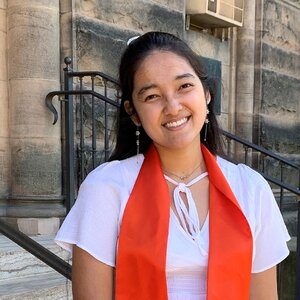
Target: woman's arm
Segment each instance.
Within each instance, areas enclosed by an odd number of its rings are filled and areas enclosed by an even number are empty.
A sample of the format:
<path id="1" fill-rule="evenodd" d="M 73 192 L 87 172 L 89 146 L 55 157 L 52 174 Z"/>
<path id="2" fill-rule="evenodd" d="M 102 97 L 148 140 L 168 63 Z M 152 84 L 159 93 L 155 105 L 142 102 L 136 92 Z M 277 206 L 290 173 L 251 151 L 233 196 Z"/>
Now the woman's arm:
<path id="1" fill-rule="evenodd" d="M 88 253 L 80 248 L 74 245 L 73 249 L 72 272 L 72 281 L 73 299 L 76 300 L 113 300 L 114 274 L 114 268 L 103 263 L 99 261 L 92 256 Z"/>
<path id="2" fill-rule="evenodd" d="M 277 289 L 276 267 L 276 266 L 273 267 L 265 271 L 258 273 L 253 273 L 251 278 L 250 295 L 250 300 L 278 300 Z"/>

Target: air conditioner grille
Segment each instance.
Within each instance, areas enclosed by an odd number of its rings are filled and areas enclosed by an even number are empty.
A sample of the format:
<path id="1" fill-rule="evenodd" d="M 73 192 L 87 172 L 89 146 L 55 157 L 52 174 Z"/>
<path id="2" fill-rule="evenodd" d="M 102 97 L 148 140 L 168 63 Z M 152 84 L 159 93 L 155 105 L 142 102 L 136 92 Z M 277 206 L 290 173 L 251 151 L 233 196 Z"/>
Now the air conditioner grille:
<path id="1" fill-rule="evenodd" d="M 241 9 L 242 10 L 243 10 L 244 2 L 243 0 L 235 0 L 235 5 L 236 7 Z"/>
<path id="2" fill-rule="evenodd" d="M 220 4 L 219 10 L 219 14 L 225 17 L 232 19 L 234 19 L 234 7 L 226 3 L 221 1 Z"/>
<path id="3" fill-rule="evenodd" d="M 213 1 L 209 0 L 208 3 L 207 9 L 212 12 L 216 13 L 217 11 L 217 1 Z"/>
<path id="4" fill-rule="evenodd" d="M 240 22 L 242 23 L 243 19 L 243 11 L 240 9 L 235 8 L 234 13 L 234 19 L 235 21 Z"/>
<path id="5" fill-rule="evenodd" d="M 186 0 L 187 6 L 187 14 L 190 15 L 190 24 L 203 28 L 216 28 L 236 26 L 242 26 L 243 18 L 244 0 Z"/>

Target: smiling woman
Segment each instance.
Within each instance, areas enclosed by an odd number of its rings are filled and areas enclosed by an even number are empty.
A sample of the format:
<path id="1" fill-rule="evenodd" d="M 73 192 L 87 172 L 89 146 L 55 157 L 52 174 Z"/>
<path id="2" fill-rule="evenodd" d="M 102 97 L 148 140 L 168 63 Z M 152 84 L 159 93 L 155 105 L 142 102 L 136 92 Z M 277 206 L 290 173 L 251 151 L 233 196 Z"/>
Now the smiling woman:
<path id="1" fill-rule="evenodd" d="M 189 147 L 195 147 L 200 149 L 200 132 L 206 118 L 207 105 L 210 101 L 210 97 L 204 93 L 204 89 L 200 80 L 193 69 L 187 61 L 181 57 L 171 52 L 163 51 L 155 51 L 150 55 L 144 59 L 136 73 L 134 79 L 134 87 L 132 97 L 132 101 L 128 100 L 124 102 L 126 111 L 130 114 L 133 121 L 136 125 L 141 125 L 152 141 L 158 151 L 172 151 L 184 148 L 187 152 Z M 159 66 L 159 72 L 157 72 L 157 66 Z"/>
<path id="2" fill-rule="evenodd" d="M 181 84 L 181 89 L 182 93 L 190 84 L 188 79 L 195 81 L 201 84 L 207 101 L 207 108 L 210 112 L 208 116 L 207 141 L 204 141 L 205 127 L 200 133 L 202 142 L 213 154 L 222 153 L 221 146 L 217 123 L 213 109 L 213 102 L 216 92 L 217 83 L 206 74 L 206 67 L 201 63 L 201 59 L 181 40 L 170 34 L 165 34 L 156 33 L 141 36 L 130 43 L 123 55 L 120 66 L 119 72 L 123 103 L 129 102 L 130 106 L 122 106 L 120 112 L 120 121 L 119 134 L 116 149 L 111 159 L 124 159 L 133 156 L 136 152 L 136 138 L 135 133 L 138 120 L 131 123 L 127 113 L 135 115 L 133 110 L 128 110 L 129 107 L 134 108 L 132 104 L 134 99 L 141 100 L 141 96 L 153 89 L 163 85 L 156 77 L 162 78 L 158 69 L 163 68 L 162 60 L 170 54 L 176 57 L 181 64 L 185 64 L 185 68 L 180 70 L 178 74 L 174 75 L 174 83 Z M 151 64 L 153 75 L 153 82 L 146 82 L 138 89 L 135 85 L 137 80 L 142 80 L 135 72 L 143 72 L 139 69 L 158 52 L 164 57 L 159 60 L 155 61 Z M 144 153 L 152 142 L 142 125 L 141 129 L 140 142 L 141 153 Z M 151 99 L 159 95 L 147 94 Z M 165 71 L 168 75 L 168 67 L 165 65 Z M 190 71 L 184 72 L 185 69 Z M 182 81 L 185 80 L 186 84 Z"/>
<path id="3" fill-rule="evenodd" d="M 276 300 L 276 265 L 288 255 L 287 241 L 289 237 L 270 187 L 260 175 L 244 165 L 235 165 L 218 156 L 221 150 L 216 119 L 213 111 L 214 87 L 195 54 L 183 41 L 168 33 L 150 32 L 131 41 L 122 57 L 119 70 L 122 95 L 122 104 L 116 149 L 109 162 L 100 166 L 90 173 L 80 188 L 79 194 L 74 206 L 64 222 L 56 238 L 58 244 L 73 252 L 73 299 L 128 300 L 132 299 L 147 300 L 215 300 L 219 299 L 234 300 Z"/>

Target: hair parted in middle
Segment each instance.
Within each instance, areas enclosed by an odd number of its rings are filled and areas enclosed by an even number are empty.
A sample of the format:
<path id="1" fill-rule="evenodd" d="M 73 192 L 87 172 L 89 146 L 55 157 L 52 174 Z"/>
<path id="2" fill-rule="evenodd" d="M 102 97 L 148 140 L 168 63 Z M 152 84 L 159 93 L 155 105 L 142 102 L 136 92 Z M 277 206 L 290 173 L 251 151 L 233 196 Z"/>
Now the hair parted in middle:
<path id="1" fill-rule="evenodd" d="M 208 116 L 209 120 L 206 141 L 204 141 L 204 126 L 200 133 L 201 142 L 208 148 L 211 153 L 216 154 L 222 153 L 221 141 L 218 124 L 213 109 L 214 98 L 216 93 L 216 81 L 208 76 L 205 65 L 200 56 L 196 55 L 184 41 L 169 33 L 161 32 L 149 32 L 131 41 L 125 50 L 121 58 L 119 69 L 119 81 L 121 92 L 121 105 L 119 115 L 116 147 L 112 155 L 109 160 L 119 160 L 128 158 L 136 154 L 136 126 L 131 119 L 124 107 L 124 101 L 129 101 L 134 109 L 132 95 L 134 87 L 134 76 L 144 59 L 154 51 L 164 51 L 171 52 L 185 59 L 191 66 L 199 78 L 203 86 L 205 95 L 210 94 L 211 101 L 207 104 L 210 112 Z M 140 152 L 145 153 L 148 149 L 152 141 L 145 131 L 140 126 Z"/>

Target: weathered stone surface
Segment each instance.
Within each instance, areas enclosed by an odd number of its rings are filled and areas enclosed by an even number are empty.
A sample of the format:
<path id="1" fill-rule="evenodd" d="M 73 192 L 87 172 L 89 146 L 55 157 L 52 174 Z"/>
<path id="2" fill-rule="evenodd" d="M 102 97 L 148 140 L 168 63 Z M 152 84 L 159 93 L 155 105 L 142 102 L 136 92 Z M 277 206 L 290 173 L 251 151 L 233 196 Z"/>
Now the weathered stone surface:
<path id="1" fill-rule="evenodd" d="M 184 16 L 183 11 L 178 11 L 168 7 L 160 5 L 151 1 L 143 1 L 139 0 L 129 1 L 130 0 L 120 1 L 100 1 L 96 2 L 92 1 L 78 1 L 76 4 L 76 11 L 79 13 L 119 26 L 120 28 L 124 28 L 134 30 L 141 32 L 149 31 L 153 30 L 166 31 L 182 36 L 184 28 Z"/>
<path id="2" fill-rule="evenodd" d="M 5 81 L 1 81 L 0 79 L 0 137 L 7 137 L 9 136 L 8 127 L 8 110 L 9 108 L 8 99 L 7 82 Z"/>
<path id="3" fill-rule="evenodd" d="M 242 55 L 238 55 L 237 59 L 237 63 L 244 66 L 245 65 L 250 65 L 253 69 L 254 61 L 254 39 L 250 37 L 251 38 L 243 37 L 245 38 L 240 38 L 238 41 L 238 47 Z"/>
<path id="4" fill-rule="evenodd" d="M 59 72 L 59 64 L 56 63 L 59 52 L 59 19 L 58 2 L 55 9 L 47 9 L 43 6 L 32 6 L 26 6 L 26 0 L 15 6 L 9 6 L 8 11 L 8 39 L 9 57 L 8 61 L 9 67 L 9 78 L 38 78 L 57 79 Z"/>
<path id="5" fill-rule="evenodd" d="M 62 218 L 66 216 L 66 208 L 60 195 L 42 196 L 30 195 L 28 196 L 20 196 L 10 200 L 6 207 L 6 211 L 4 216 L 6 216 L 6 220 L 16 228 L 18 228 L 17 224 L 19 218 L 48 218 L 57 217 Z"/>
<path id="6" fill-rule="evenodd" d="M 44 195 L 50 197 L 53 195 L 61 195 L 61 146 L 56 140 L 52 140 L 48 138 L 38 138 L 34 139 L 30 138 L 14 139 L 11 141 L 12 165 L 12 178 L 14 179 L 12 183 L 12 197 L 25 196 L 29 197 L 31 196 Z"/>
<path id="7" fill-rule="evenodd" d="M 236 108 L 238 113 L 242 113 L 251 114 L 253 113 L 253 84 L 251 87 L 251 84 L 247 83 L 247 79 L 248 80 L 253 83 L 254 79 L 254 72 L 250 65 L 240 65 L 239 68 L 239 73 L 236 75 L 239 77 L 239 81 L 237 82 L 236 103 L 237 108 Z"/>
<path id="8" fill-rule="evenodd" d="M 76 51 L 77 55 L 77 66 L 79 70 L 98 70 L 115 78 L 117 77 L 117 70 L 121 54 L 126 46 L 126 40 L 127 40 L 137 33 L 135 32 L 125 30 L 91 19 L 80 16 L 75 18 L 77 37 L 77 47 Z"/>
<path id="9" fill-rule="evenodd" d="M 236 63 L 237 67 L 236 72 L 236 99 L 235 103 L 236 115 L 236 134 L 252 142 L 253 136 L 253 119 L 254 97 L 254 74 L 255 52 L 255 1 L 246 1 L 244 9 L 244 16 L 243 27 L 237 30 L 237 52 Z"/>
<path id="10" fill-rule="evenodd" d="M 65 56 L 61 57 L 63 58 L 66 56 L 72 56 L 72 37 L 73 39 L 72 32 L 72 12 L 67 12 L 63 14 L 61 14 L 60 21 L 60 31 L 61 39 L 60 48 L 63 53 L 65 53 Z"/>
<path id="11" fill-rule="evenodd" d="M 224 113 L 219 116 L 217 116 L 217 120 L 220 127 L 225 130 L 228 130 L 228 121 L 229 115 L 226 113 Z"/>
<path id="12" fill-rule="evenodd" d="M 291 160 L 300 163 L 300 104 L 299 100 L 300 88 L 300 17 L 299 19 L 300 6 L 294 5 L 292 3 L 269 0 L 264 2 L 264 7 L 261 56 L 261 81 L 260 106 L 261 110 L 260 119 L 260 137 L 261 145 L 270 150 L 277 152 Z M 268 171 L 275 175 L 279 176 L 280 167 L 271 161 L 267 165 Z M 296 178 L 299 176 L 288 171 L 286 177 L 294 182 L 294 184 L 298 184 Z"/>
<path id="13" fill-rule="evenodd" d="M 73 3 L 76 1 L 70 0 L 61 0 L 63 1 L 59 1 L 60 9 L 60 13 L 62 14 L 67 13 L 72 11 Z"/>
<path id="14" fill-rule="evenodd" d="M 53 270 L 51 268 L 31 254 L 7 238 L 1 235 L 0 238 L 0 282 L 4 280 L 21 278 L 27 276 L 34 276 L 38 274 L 49 273 Z M 54 234 L 50 235 L 39 235 L 31 236 L 32 239 L 53 253 L 65 260 L 70 260 L 70 253 L 64 250 L 58 246 L 54 243 Z"/>
<path id="15" fill-rule="evenodd" d="M 269 70 L 287 75 L 299 79 L 299 85 L 300 83 L 300 51 L 298 55 L 297 53 L 291 52 L 263 43 L 262 46 L 262 63 L 263 67 Z"/>
<path id="16" fill-rule="evenodd" d="M 288 154 L 300 154 L 300 121 L 298 120 L 291 121 L 289 118 L 283 118 L 279 119 L 274 113 L 272 116 L 268 116 L 264 115 L 261 116 L 261 145 L 268 149 L 288 156 Z"/>
<path id="17" fill-rule="evenodd" d="M 243 36 L 247 36 L 249 34 L 245 33 L 248 31 L 251 38 L 253 37 L 253 32 L 251 32 L 255 30 L 255 9 L 256 1 L 244 1 L 244 7 L 243 22 L 243 26 L 237 29 L 240 30 L 245 31 L 243 34 Z"/>
<path id="18" fill-rule="evenodd" d="M 21 279 L 15 280 L 8 280 L 4 282 L 5 285 L 2 290 L 4 290 L 5 294 L 4 293 L 0 300 L 31 300 L 35 299 L 44 300 L 72 300 L 71 282 L 66 279 L 61 275 L 57 273 L 45 274 L 33 277 L 26 277 Z M 1 282 L 0 287 L 1 289 Z"/>
<path id="19" fill-rule="evenodd" d="M 33 80 L 31 79 L 23 80 L 16 79 L 10 81 L 10 124 L 11 136 L 15 138 L 18 137 L 22 138 L 25 137 L 39 137 L 60 138 L 60 122 L 54 126 L 52 125 L 53 121 L 53 114 L 47 108 L 45 104 L 45 96 L 51 91 L 59 89 L 59 85 L 58 81 L 54 81 L 38 79 Z M 54 97 L 53 102 L 58 110 L 59 102 Z"/>
<path id="20" fill-rule="evenodd" d="M 222 61 L 222 64 L 229 65 L 230 61 L 229 51 L 230 47 L 229 41 L 222 41 L 218 39 L 207 33 L 201 33 L 194 31 L 188 30 L 190 31 L 185 32 L 185 39 L 189 45 L 197 54 L 207 57 Z"/>
<path id="21" fill-rule="evenodd" d="M 252 122 L 253 116 L 251 113 L 246 113 L 240 112 L 238 113 L 239 117 L 239 121 L 235 131 L 236 135 L 251 141 L 251 136 L 253 128 L 252 126 Z M 244 152 L 244 149 L 240 148 L 242 149 L 242 152 Z"/>
<path id="22" fill-rule="evenodd" d="M 42 7 L 45 9 L 57 9 L 58 5 L 59 5 L 57 0 L 6 0 L 7 4 L 7 7 L 10 8 L 14 6 L 25 6 L 29 7 L 31 6 L 38 7 Z M 64 1 L 66 0 L 62 0 Z"/>
<path id="23" fill-rule="evenodd" d="M 72 299 L 70 286 L 70 282 L 60 274 L 54 271 L 49 267 L 38 259 L 5 237 L 0 235 L 0 291 L 1 299 L 12 300 L 23 299 Z M 30 237 L 35 240 L 35 241 L 45 247 L 50 251 L 70 263 L 70 253 L 55 245 L 53 240 L 54 236 L 39 235 Z"/>
<path id="24" fill-rule="evenodd" d="M 288 50 L 298 52 L 299 54 L 300 46 L 300 26 L 299 9 L 291 5 L 285 5 L 279 1 L 269 0 L 264 2 L 263 38 L 263 40 L 277 45 L 277 47 L 281 47 Z"/>
<path id="25" fill-rule="evenodd" d="M 52 235 L 57 233 L 60 226 L 60 222 L 59 218 L 19 218 L 17 221 L 18 226 L 19 230 L 25 234 L 30 235 Z"/>
<path id="26" fill-rule="evenodd" d="M 5 199 L 8 197 L 10 190 L 10 154 L 9 143 L 8 110 L 9 108 L 8 101 L 7 70 L 7 57 L 6 53 L 7 49 L 6 20 L 6 1 L 0 1 L 0 199 Z M 0 215 L 6 212 L 6 208 L 2 205 L 0 205 Z"/>
<path id="27" fill-rule="evenodd" d="M 7 5 L 7 0 L 0 0 L 0 9 L 6 9 Z"/>
<path id="28" fill-rule="evenodd" d="M 221 114 L 226 113 L 224 114 L 228 114 L 229 110 L 228 104 L 230 87 L 229 86 L 230 82 L 229 80 L 230 70 L 230 66 L 224 65 L 222 65 L 222 71 L 221 90 Z M 228 127 L 228 123 L 227 125 L 224 129 Z"/>
<path id="29" fill-rule="evenodd" d="M 151 2 L 157 3 L 158 4 L 175 10 L 184 11 L 185 9 L 185 1 L 179 0 L 152 0 Z"/>
<path id="30" fill-rule="evenodd" d="M 299 113 L 300 115 L 299 106 L 300 80 L 284 75 L 279 74 L 268 70 L 262 70 L 262 83 L 263 87 L 262 96 L 262 113 L 270 115 L 277 118 L 284 118 L 284 120 L 288 121 L 292 119 L 299 119 Z"/>
<path id="31" fill-rule="evenodd" d="M 45 106 L 45 96 L 51 91 L 58 89 L 60 76 L 59 65 L 59 2 L 54 0 L 48 1 L 27 0 L 23 1 L 17 0 L 12 0 L 8 2 L 7 17 L 8 68 L 9 90 L 9 120 L 10 128 L 12 169 L 11 174 L 12 181 L 11 188 L 11 196 L 14 200 L 20 198 L 31 201 L 30 197 L 46 196 L 42 199 L 47 200 L 52 197 L 61 195 L 61 151 L 60 126 L 52 126 L 53 116 Z"/>
<path id="32" fill-rule="evenodd" d="M 6 50 L 7 42 L 6 44 L 7 38 L 5 37 L 7 37 L 5 32 L 0 31 L 0 67 L 1 65 L 0 72 L 0 81 L 7 81 L 7 57 L 6 53 L 7 49 Z"/>
<path id="33" fill-rule="evenodd" d="M 10 189 L 10 156 L 9 139 L 7 138 L 0 137 L 0 199 L 4 199 L 9 195 Z"/>
<path id="34" fill-rule="evenodd" d="M 5 32 L 6 34 L 6 9 L 2 8 L 1 7 L 0 5 L 0 30 L 1 32 Z"/>

